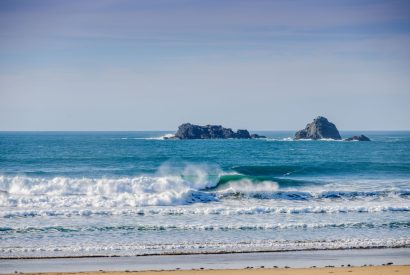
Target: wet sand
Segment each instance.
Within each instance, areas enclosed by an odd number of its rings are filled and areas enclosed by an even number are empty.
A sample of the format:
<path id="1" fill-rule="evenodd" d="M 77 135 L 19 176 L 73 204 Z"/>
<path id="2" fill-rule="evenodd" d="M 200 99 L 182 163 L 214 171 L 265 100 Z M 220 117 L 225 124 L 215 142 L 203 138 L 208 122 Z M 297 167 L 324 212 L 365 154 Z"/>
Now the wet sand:
<path id="1" fill-rule="evenodd" d="M 396 266 L 410 266 L 410 248 L 397 248 L 393 249 L 362 249 L 340 250 L 298 251 L 281 252 L 214 254 L 145 256 L 111 257 L 57 258 L 15 259 L 0 259 L 0 274 L 21 273 L 35 273 L 58 272 L 74 273 L 79 272 L 95 272 L 101 270 L 108 272 L 125 271 L 125 270 L 134 271 L 171 270 L 198 270 L 202 268 L 206 270 L 241 270 L 251 266 L 254 270 L 261 267 L 268 268 L 283 268 L 287 266 L 291 268 L 308 268 L 315 266 L 319 268 L 328 266 L 341 267 L 381 266 L 389 263 Z"/>
<path id="2" fill-rule="evenodd" d="M 410 274 L 410 266 L 395 266 L 391 265 L 389 266 L 345 267 L 334 268 L 330 267 L 324 268 L 272 268 L 268 269 L 262 268 L 243 269 L 239 270 L 235 269 L 213 270 L 185 270 L 163 271 L 133 271 L 111 272 L 103 272 L 105 271 L 93 272 L 63 273 L 62 272 L 54 273 L 27 273 L 29 274 L 38 275 L 42 274 L 51 275 L 60 275 L 64 274 L 69 275 L 129 275 L 133 274 L 150 275 L 185 275 L 189 274 L 206 275 L 234 275 L 238 274 L 249 275 L 266 275 L 270 274 L 275 275 L 316 275 L 343 274 L 356 275 L 354 274 L 363 275 L 373 275 L 406 274 L 406 275 Z"/>

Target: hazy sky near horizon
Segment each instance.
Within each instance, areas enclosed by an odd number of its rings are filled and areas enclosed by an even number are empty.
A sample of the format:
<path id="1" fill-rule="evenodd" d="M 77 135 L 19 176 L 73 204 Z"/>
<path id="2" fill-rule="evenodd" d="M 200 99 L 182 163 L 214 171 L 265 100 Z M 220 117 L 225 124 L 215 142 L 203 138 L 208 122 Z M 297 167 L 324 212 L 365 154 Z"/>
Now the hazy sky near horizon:
<path id="1" fill-rule="evenodd" d="M 325 116 L 343 130 L 410 130 L 410 1 L 348 1 L 310 1 L 146 0 L 81 0 L 57 1 L 1 0 L 0 5 L 0 130 L 172 130 L 184 122 L 203 124 L 221 124 L 227 127 L 261 130 L 300 129 L 318 115 Z"/>

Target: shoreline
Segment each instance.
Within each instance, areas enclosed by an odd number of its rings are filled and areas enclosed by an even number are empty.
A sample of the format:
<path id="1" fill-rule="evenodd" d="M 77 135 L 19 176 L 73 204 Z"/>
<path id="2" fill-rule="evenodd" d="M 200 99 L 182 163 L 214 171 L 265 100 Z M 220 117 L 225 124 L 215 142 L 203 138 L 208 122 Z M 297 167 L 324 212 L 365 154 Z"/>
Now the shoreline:
<path id="1" fill-rule="evenodd" d="M 214 255 L 237 254 L 252 254 L 256 253 L 260 254 L 267 253 L 286 253 L 299 252 L 328 251 L 336 251 L 369 250 L 399 249 L 410 249 L 410 247 L 406 245 L 401 246 L 393 247 L 356 247 L 350 248 L 316 249 L 306 249 L 284 250 L 266 250 L 244 251 L 226 251 L 204 252 L 199 252 L 161 253 L 144 254 L 126 255 L 89 255 L 57 256 L 23 257 L 0 257 L 0 260 L 28 260 L 67 259 L 99 258 L 113 258 L 136 257 L 166 256 L 180 256 L 203 255 Z"/>
<path id="2" fill-rule="evenodd" d="M 352 267 L 336 267 L 314 268 L 266 268 L 262 267 L 255 269 L 210 269 L 174 270 L 144 271 L 141 272 L 137 271 L 115 271 L 107 272 L 103 271 L 89 272 L 79 272 L 75 273 L 61 272 L 39 273 L 25 273 L 36 275 L 42 274 L 51 275 L 71 274 L 84 275 L 128 275 L 132 274 L 155 275 L 161 274 L 162 275 L 184 275 L 188 274 L 211 275 L 232 275 L 241 274 L 248 275 L 252 274 L 261 275 L 266 275 L 271 274 L 276 275 L 306 275 L 339 274 L 346 274 L 353 275 L 358 274 L 362 275 L 381 274 L 385 275 L 396 274 L 410 274 L 410 265 L 399 265 L 397 266 L 391 265 L 389 266 L 374 266 Z"/>
<path id="3" fill-rule="evenodd" d="M 65 271 L 70 273 L 85 272 L 93 272 L 101 270 L 108 272 L 133 271 L 190 270 L 196 269 L 215 270 L 238 270 L 256 268 L 263 266 L 267 269 L 275 267 L 280 268 L 290 267 L 292 269 L 297 268 L 324 267 L 328 266 L 341 267 L 377 266 L 390 265 L 410 265 L 410 248 L 388 248 L 384 249 L 365 249 L 298 251 L 286 252 L 242 253 L 220 254 L 163 255 L 159 256 L 94 257 L 74 258 L 12 259 L 0 260 L 0 274 L 9 274 L 17 272 L 30 273 L 44 273 Z"/>

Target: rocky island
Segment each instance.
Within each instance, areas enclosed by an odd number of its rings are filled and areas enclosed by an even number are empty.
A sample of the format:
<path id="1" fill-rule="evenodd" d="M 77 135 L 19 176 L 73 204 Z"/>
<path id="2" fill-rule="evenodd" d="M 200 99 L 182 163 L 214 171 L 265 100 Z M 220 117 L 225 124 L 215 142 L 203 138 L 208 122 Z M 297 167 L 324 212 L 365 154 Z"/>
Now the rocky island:
<path id="1" fill-rule="evenodd" d="M 363 135 L 359 135 L 361 136 L 355 136 L 345 139 L 345 141 L 370 141 L 370 140 L 367 136 Z"/>
<path id="2" fill-rule="evenodd" d="M 342 139 L 339 132 L 337 128 L 333 123 L 329 122 L 327 118 L 320 116 L 318 116 L 310 123 L 306 125 L 305 129 L 297 131 L 294 138 L 295 140 L 304 139 L 310 139 L 314 140 L 323 139 L 329 139 L 340 140 Z M 355 136 L 345 139 L 345 141 L 370 141 L 370 139 L 363 135 Z"/>
<path id="3" fill-rule="evenodd" d="M 225 128 L 220 125 L 208 125 L 202 126 L 196 125 L 189 123 L 184 123 L 178 127 L 177 131 L 173 138 L 178 139 L 242 139 L 263 138 L 267 137 L 255 134 L 251 134 L 246 130 L 238 130 L 235 132 L 230 128 Z"/>
<path id="4" fill-rule="evenodd" d="M 202 126 L 189 123 L 184 123 L 178 127 L 177 131 L 174 136 L 164 137 L 164 139 L 251 139 L 266 138 L 265 136 L 256 134 L 250 134 L 248 130 L 243 129 L 239 129 L 235 132 L 230 128 L 225 128 L 220 125 L 208 125 Z M 322 116 L 318 116 L 310 123 L 306 125 L 305 129 L 297 131 L 294 138 L 295 140 L 306 139 L 310 139 L 314 140 L 325 139 L 342 140 L 342 138 L 336 126 L 326 118 Z M 343 140 L 345 141 L 370 141 L 370 139 L 364 135 L 357 135 Z"/>
<path id="5" fill-rule="evenodd" d="M 295 140 L 304 139 L 311 139 L 315 140 L 322 139 L 327 139 L 342 140 L 338 130 L 335 125 L 327 120 L 327 118 L 320 116 L 318 116 L 310 123 L 306 125 L 305 129 L 295 132 Z"/>

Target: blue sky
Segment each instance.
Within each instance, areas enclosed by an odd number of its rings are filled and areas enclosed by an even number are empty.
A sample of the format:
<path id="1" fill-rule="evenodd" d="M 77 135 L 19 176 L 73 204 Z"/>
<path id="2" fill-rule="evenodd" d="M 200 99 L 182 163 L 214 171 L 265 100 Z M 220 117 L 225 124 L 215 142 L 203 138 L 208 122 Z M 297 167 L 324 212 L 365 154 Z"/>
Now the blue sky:
<path id="1" fill-rule="evenodd" d="M 221 124 L 228 127 L 261 130 L 299 129 L 317 115 L 325 115 L 341 129 L 360 130 L 410 130 L 410 1 L 402 1 L 178 1 L 130 1 L 126 0 L 64 1 L 1 0 L 0 5 L 0 130 L 172 130 L 184 122 L 203 124 Z"/>

